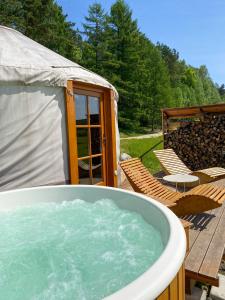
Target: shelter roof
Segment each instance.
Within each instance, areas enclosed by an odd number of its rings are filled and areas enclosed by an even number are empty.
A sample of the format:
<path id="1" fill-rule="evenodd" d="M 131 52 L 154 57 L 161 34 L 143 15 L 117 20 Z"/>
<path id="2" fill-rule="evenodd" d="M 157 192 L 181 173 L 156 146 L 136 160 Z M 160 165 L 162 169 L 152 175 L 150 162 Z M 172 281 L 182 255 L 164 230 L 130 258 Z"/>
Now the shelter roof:
<path id="1" fill-rule="evenodd" d="M 203 113 L 225 113 L 225 104 L 223 103 L 219 104 L 208 105 L 196 106 L 179 108 L 168 108 L 160 110 L 165 114 L 165 116 L 168 118 L 177 118 L 194 117 L 199 115 Z"/>

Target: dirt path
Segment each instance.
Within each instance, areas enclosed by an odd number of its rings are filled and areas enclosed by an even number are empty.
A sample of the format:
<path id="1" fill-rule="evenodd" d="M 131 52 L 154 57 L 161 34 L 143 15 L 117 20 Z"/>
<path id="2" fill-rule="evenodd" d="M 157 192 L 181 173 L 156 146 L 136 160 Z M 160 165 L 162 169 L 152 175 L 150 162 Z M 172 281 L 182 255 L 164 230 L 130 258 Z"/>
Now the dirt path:
<path id="1" fill-rule="evenodd" d="M 143 135 L 128 137 L 119 138 L 121 139 L 119 140 L 123 140 L 136 139 L 142 139 L 151 138 L 158 137 L 162 135 L 162 132 L 158 132 L 158 133 L 147 134 Z"/>

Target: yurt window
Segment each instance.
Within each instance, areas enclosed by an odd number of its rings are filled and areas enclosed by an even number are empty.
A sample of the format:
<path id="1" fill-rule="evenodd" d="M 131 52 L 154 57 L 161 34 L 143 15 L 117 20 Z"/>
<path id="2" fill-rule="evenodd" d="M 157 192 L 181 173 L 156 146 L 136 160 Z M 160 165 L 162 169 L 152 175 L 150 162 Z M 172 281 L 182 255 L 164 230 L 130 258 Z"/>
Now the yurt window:
<path id="1" fill-rule="evenodd" d="M 109 92 L 107 93 L 103 90 L 89 87 L 91 86 L 79 85 L 73 85 L 72 93 L 70 93 L 70 101 L 68 101 L 69 98 L 67 94 L 67 108 L 68 130 L 70 158 L 71 183 L 107 185 L 115 185 L 113 182 L 114 172 L 113 168 L 109 169 L 113 164 L 115 157 L 111 152 L 116 147 L 112 147 L 112 124 L 114 125 L 115 120 L 106 126 L 106 118 L 109 114 L 111 105 L 111 99 L 109 99 Z"/>

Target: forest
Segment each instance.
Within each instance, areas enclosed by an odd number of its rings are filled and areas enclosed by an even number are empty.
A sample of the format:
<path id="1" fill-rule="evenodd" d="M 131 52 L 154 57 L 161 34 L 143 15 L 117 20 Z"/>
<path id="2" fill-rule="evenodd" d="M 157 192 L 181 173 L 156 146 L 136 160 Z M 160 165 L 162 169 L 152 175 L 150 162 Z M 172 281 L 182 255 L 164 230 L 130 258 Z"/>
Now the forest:
<path id="1" fill-rule="evenodd" d="M 212 81 L 205 64 L 197 68 L 180 58 L 179 52 L 160 42 L 155 44 L 139 29 L 137 20 L 133 16 L 132 11 L 124 0 L 117 0 L 107 12 L 101 4 L 94 2 L 87 11 L 84 22 L 79 29 L 76 25 L 76 20 L 70 22 L 60 6 L 53 0 L 0 0 L 0 24 L 16 29 L 31 38 L 56 52 L 104 77 L 116 87 L 119 93 L 119 125 L 121 130 L 140 130 L 140 128 L 147 127 L 153 130 L 161 126 L 161 117 L 160 108 L 190 106 L 223 102 L 225 98 L 225 85 L 219 86 Z"/>

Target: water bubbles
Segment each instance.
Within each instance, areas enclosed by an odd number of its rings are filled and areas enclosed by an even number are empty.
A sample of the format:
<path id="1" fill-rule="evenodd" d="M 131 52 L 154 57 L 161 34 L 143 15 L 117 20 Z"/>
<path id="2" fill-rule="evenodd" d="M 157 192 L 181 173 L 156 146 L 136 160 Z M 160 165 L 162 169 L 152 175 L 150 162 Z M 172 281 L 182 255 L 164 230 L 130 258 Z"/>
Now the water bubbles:
<path id="1" fill-rule="evenodd" d="M 118 290 L 132 281 L 148 269 L 151 264 L 157 259 L 163 250 L 163 246 L 160 235 L 153 227 L 145 222 L 138 214 L 119 209 L 110 199 L 102 199 L 94 203 L 89 203 L 79 199 L 72 201 L 65 201 L 61 203 L 43 203 L 36 206 L 19 209 L 13 212 L 0 213 L 0 291 L 1 289 L 0 300 L 8 299 L 13 300 L 72 300 L 76 299 L 83 300 L 98 300 Z"/>
<path id="2" fill-rule="evenodd" d="M 108 251 L 104 253 L 103 254 L 101 257 L 105 262 L 113 262 L 111 261 L 115 260 L 115 256 L 113 252 L 112 251 Z"/>

